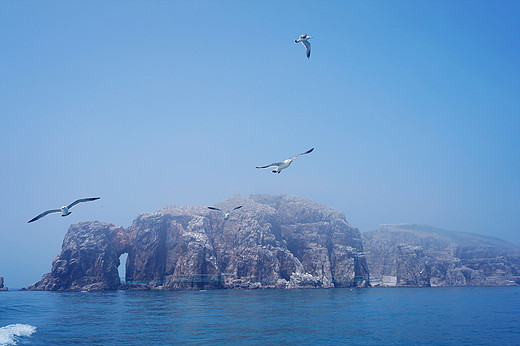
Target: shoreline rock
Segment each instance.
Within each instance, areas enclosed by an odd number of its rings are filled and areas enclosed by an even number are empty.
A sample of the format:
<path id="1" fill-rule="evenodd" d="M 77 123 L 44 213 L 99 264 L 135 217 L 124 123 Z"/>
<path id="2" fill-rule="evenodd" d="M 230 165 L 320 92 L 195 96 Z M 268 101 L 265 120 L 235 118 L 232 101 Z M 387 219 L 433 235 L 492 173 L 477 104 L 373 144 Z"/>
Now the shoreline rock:
<path id="1" fill-rule="evenodd" d="M 0 291 L 8 291 L 8 287 L 4 287 L 4 277 L 0 276 Z"/>

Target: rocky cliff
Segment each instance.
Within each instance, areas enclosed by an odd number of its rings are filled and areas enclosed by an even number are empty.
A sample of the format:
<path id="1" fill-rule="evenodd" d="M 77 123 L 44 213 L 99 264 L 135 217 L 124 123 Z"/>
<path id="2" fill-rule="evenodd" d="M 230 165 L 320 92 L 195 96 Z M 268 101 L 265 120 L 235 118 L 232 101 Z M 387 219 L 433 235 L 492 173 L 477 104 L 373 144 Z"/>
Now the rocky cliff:
<path id="1" fill-rule="evenodd" d="M 6 291 L 9 289 L 6 287 L 4 287 L 4 279 L 1 275 L 0 277 L 0 291 Z"/>
<path id="2" fill-rule="evenodd" d="M 394 286 L 493 286 L 516 285 L 520 284 L 520 247 L 495 238 L 466 233 L 446 231 L 426 226 L 416 225 L 395 225 L 362 234 L 365 252 L 371 277 L 372 285 Z"/>
<path id="3" fill-rule="evenodd" d="M 28 290 L 68 290 L 133 288 L 184 289 L 229 288 L 299 288 L 322 287 L 362 287 L 368 285 L 368 269 L 366 259 L 362 256 L 363 248 L 360 232 L 348 224 L 343 214 L 329 207 L 298 197 L 282 195 L 253 195 L 248 198 L 236 196 L 217 206 L 227 211 L 238 205 L 243 205 L 242 209 L 233 212 L 227 221 L 219 213 L 200 206 L 168 207 L 155 213 L 145 213 L 138 216 L 131 226 L 126 229 L 109 224 L 97 222 L 85 222 L 72 225 L 66 235 L 62 247 L 62 251 L 53 262 L 51 272 L 43 276 L 42 280 L 30 286 Z M 120 284 L 118 274 L 119 258 L 122 253 L 128 253 L 126 265 L 126 283 Z"/>
<path id="4" fill-rule="evenodd" d="M 97 222 L 82 222 L 71 225 L 64 239 L 62 246 L 62 252 L 53 260 L 51 272 L 44 275 L 40 281 L 28 287 L 29 290 L 108 290 L 117 289 L 120 284 L 118 272 L 120 254 L 130 250 L 131 235 L 122 228 L 95 221 Z"/>

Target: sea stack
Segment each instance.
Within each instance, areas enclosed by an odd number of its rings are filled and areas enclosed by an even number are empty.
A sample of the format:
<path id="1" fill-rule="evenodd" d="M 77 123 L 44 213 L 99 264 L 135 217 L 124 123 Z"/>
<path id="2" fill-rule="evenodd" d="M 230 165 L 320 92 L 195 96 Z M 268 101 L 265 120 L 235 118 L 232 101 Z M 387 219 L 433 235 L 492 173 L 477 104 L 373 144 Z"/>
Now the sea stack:
<path id="1" fill-rule="evenodd" d="M 0 291 L 6 291 L 9 289 L 6 287 L 4 287 L 4 279 L 1 275 L 0 277 Z"/>
<path id="2" fill-rule="evenodd" d="M 60 290 L 72 291 L 83 290 L 113 290 L 118 289 L 120 282 L 118 273 L 119 257 L 122 253 L 127 252 L 129 243 L 128 234 L 124 229 L 111 224 L 94 221 L 92 222 L 81 222 L 71 225 L 63 241 L 62 252 L 53 260 L 51 272 L 44 275 L 40 281 L 28 287 L 27 290 L 47 290 L 51 291 Z"/>

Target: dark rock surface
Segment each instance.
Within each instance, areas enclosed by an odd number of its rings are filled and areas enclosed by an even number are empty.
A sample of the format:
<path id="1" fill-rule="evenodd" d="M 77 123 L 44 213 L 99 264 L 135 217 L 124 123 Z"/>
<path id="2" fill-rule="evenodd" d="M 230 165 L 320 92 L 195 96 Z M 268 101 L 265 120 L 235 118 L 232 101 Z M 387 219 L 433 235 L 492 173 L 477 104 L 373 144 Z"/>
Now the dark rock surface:
<path id="1" fill-rule="evenodd" d="M 9 289 L 6 287 L 4 287 L 4 279 L 1 275 L 0 277 L 0 291 L 6 291 Z"/>
<path id="2" fill-rule="evenodd" d="M 253 195 L 248 198 L 236 196 L 217 206 L 227 211 L 238 205 L 243 205 L 242 209 L 233 212 L 226 222 L 219 213 L 200 206 L 168 207 L 156 213 L 145 213 L 138 216 L 131 226 L 125 229 L 98 222 L 85 222 L 72 225 L 64 239 L 62 251 L 54 261 L 51 272 L 43 276 L 42 280 L 27 289 L 34 290 L 139 289 L 278 288 L 345 287 L 362 287 L 368 285 L 368 267 L 364 255 L 360 232 L 346 222 L 344 214 L 324 205 L 298 197 L 282 195 Z M 128 253 L 126 268 L 126 283 L 120 284 L 118 276 L 119 255 Z"/>
<path id="3" fill-rule="evenodd" d="M 363 242 L 370 273 L 372 285 L 394 286 L 503 286 L 520 284 L 520 247 L 498 239 L 474 234 L 446 231 L 426 226 L 416 225 L 395 225 L 362 234 Z"/>

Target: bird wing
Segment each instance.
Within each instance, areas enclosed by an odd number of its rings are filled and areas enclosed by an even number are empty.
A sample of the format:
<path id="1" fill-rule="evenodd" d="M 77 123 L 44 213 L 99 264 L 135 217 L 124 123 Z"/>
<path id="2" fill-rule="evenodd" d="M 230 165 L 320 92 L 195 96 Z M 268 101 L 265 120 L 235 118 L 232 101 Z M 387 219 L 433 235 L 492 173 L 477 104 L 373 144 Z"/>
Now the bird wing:
<path id="1" fill-rule="evenodd" d="M 221 209 L 214 207 L 208 207 L 209 209 L 218 211 L 224 215 L 224 216 L 226 215 L 225 212 L 224 213 Z"/>
<path id="2" fill-rule="evenodd" d="M 48 210 L 42 213 L 27 222 L 29 223 L 33 222 L 47 215 L 48 214 L 57 212 L 61 212 L 61 209 L 51 209 L 53 210 Z"/>
<path id="3" fill-rule="evenodd" d="M 306 50 L 306 54 L 307 58 L 310 58 L 311 49 L 311 45 L 310 42 L 306 41 L 301 41 L 304 46 L 305 46 Z"/>
<path id="4" fill-rule="evenodd" d="M 241 206 L 238 206 L 232 209 L 233 210 L 239 209 L 243 206 L 239 205 Z"/>
<path id="5" fill-rule="evenodd" d="M 289 159 L 293 159 L 299 156 L 310 153 L 315 149 L 313 148 L 311 148 L 311 149 L 305 152 L 294 156 Z"/>
<path id="6" fill-rule="evenodd" d="M 274 162 L 276 163 L 272 163 L 268 165 L 260 167 L 255 167 L 259 169 L 267 168 L 273 166 L 278 166 L 282 164 L 282 162 Z"/>
<path id="7" fill-rule="evenodd" d="M 73 202 L 66 207 L 69 208 L 69 209 L 78 204 L 82 202 L 94 201 L 95 200 L 100 199 L 100 197 L 95 197 L 93 198 L 89 198 L 79 199 Z"/>

